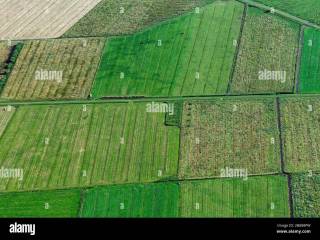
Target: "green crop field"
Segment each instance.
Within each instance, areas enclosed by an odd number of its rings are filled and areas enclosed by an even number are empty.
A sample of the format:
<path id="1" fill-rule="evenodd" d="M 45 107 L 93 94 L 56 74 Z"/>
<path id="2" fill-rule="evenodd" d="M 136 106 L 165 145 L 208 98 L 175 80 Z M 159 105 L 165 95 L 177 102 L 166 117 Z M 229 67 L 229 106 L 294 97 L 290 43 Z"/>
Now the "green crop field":
<path id="1" fill-rule="evenodd" d="M 80 190 L 74 190 L 60 191 L 39 192 L 8 193 L 0 193 L 0 217 L 16 217 L 20 218 L 29 217 L 77 217 L 80 206 Z"/>
<path id="2" fill-rule="evenodd" d="M 7 126 L 15 111 L 15 108 L 11 107 L 0 107 L 0 137 L 1 137 Z"/>
<path id="3" fill-rule="evenodd" d="M 181 134 L 181 157 L 179 165 L 179 174 L 180 178 L 187 178 L 220 176 L 223 170 L 227 168 L 232 169 L 246 169 L 248 174 L 257 174 L 274 173 L 279 172 L 280 168 L 279 131 L 278 132 L 274 99 L 233 100 L 227 99 L 221 100 L 197 102 L 186 102 L 184 106 Z"/>
<path id="4" fill-rule="evenodd" d="M 254 1 L 259 2 L 271 7 L 284 11 L 301 18 L 304 19 L 308 20 L 315 23 L 320 24 L 320 1 L 318 0 L 256 0 Z"/>
<path id="5" fill-rule="evenodd" d="M 304 31 L 304 40 L 303 47 L 301 64 L 300 73 L 300 82 L 299 84 L 300 88 L 299 90 L 303 93 L 320 93 L 320 57 L 319 59 L 320 53 L 320 31 L 315 30 L 311 28 L 306 28 Z"/>
<path id="6" fill-rule="evenodd" d="M 320 170 L 320 101 L 318 97 L 306 97 L 302 98 L 285 98 L 281 99 L 281 116 L 282 122 L 283 142 L 285 165 L 286 171 L 291 172 L 297 172 L 313 170 Z"/>
<path id="7" fill-rule="evenodd" d="M 92 38 L 88 39 L 70 39 L 48 40 L 27 41 L 24 46 L 6 84 L 1 96 L 2 98 L 9 99 L 25 100 L 32 99 L 73 99 L 86 98 L 89 96 L 91 87 L 98 65 L 105 40 L 102 38 Z"/>
<path id="8" fill-rule="evenodd" d="M 215 94 L 226 94 L 236 48 L 233 41 L 238 39 L 243 9 L 243 4 L 229 1 L 223 2 L 218 1 L 200 9 L 199 13 L 193 12 L 156 26 L 135 35 L 125 37 L 108 39 L 106 45 L 100 67 L 97 73 L 93 89 L 93 97 L 116 96 L 169 96 Z"/>
<path id="9" fill-rule="evenodd" d="M 36 106 L 20 106 L 17 110 L 8 127 L 0 139 L 0 166 L 10 169 L 23 169 L 24 173 L 23 182 L 16 179 L 0 179 L 0 190 L 7 191 L 63 188 L 118 183 L 147 182 L 176 177 L 179 151 L 179 127 L 164 125 L 165 113 L 147 112 L 146 103 L 120 103 L 118 104 L 74 105 Z"/>
<path id="10" fill-rule="evenodd" d="M 287 178 L 283 176 L 266 176 L 264 177 L 249 177 L 247 181 L 239 179 L 227 179 L 205 180 L 186 182 L 181 183 L 181 215 L 184 217 L 289 217 L 288 196 L 288 189 Z"/>
<path id="11" fill-rule="evenodd" d="M 4 72 L 5 68 L 5 63 L 7 60 L 9 56 L 10 52 L 10 47 L 8 47 L 8 43 L 6 42 L 0 42 L 0 82 L 2 78 L 2 76 L 6 73 Z"/>
<path id="12" fill-rule="evenodd" d="M 293 195 L 294 213 L 295 217 L 320 217 L 320 174 L 314 174 L 308 173 L 310 174 L 294 174 L 292 177 L 292 191 Z"/>
<path id="13" fill-rule="evenodd" d="M 149 26 L 172 17 L 180 15 L 187 11 L 191 11 L 196 8 L 213 2 L 218 0 L 137 0 L 102 0 L 98 5 L 64 34 L 64 37 L 103 36 L 130 34 Z"/>
<path id="14" fill-rule="evenodd" d="M 96 188 L 87 190 L 84 196 L 84 201 L 81 214 L 82 217 L 177 217 L 179 209 L 179 186 L 175 183 L 157 183 L 155 184 L 150 184 L 122 185 Z"/>
<path id="15" fill-rule="evenodd" d="M 231 92 L 235 94 L 258 93 L 292 92 L 294 88 L 295 76 L 295 68 L 298 45 L 299 33 L 299 25 L 276 16 L 267 13 L 249 6 L 241 40 L 239 52 L 235 69 L 231 86 Z"/>

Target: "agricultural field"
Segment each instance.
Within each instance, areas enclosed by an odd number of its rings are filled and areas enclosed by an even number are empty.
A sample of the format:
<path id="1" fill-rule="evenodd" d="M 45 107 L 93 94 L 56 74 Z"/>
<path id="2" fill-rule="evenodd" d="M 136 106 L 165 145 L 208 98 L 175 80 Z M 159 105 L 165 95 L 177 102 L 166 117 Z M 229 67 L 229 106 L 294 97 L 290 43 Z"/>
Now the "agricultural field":
<path id="1" fill-rule="evenodd" d="M 58 190 L 56 191 L 33 192 L 13 193 L 0 193 L 0 217 L 16 217 L 20 218 L 29 217 L 77 217 L 80 206 L 80 190 L 70 190 L 62 191 Z"/>
<path id="2" fill-rule="evenodd" d="M 147 27 L 173 17 L 178 16 L 184 13 L 218 0 L 160 0 L 162 1 L 154 0 L 102 0 L 99 4 L 65 33 L 63 37 L 104 36 L 110 36 L 128 34 L 134 33 Z"/>
<path id="3" fill-rule="evenodd" d="M 259 2 L 271 7 L 284 11 L 301 18 L 317 24 L 320 24 L 320 11 L 319 13 L 320 5 L 320 1 L 316 0 L 256 0 L 254 1 Z"/>
<path id="4" fill-rule="evenodd" d="M 17 110 L 9 125 L 0 140 L 0 166 L 7 169 L 23 169 L 24 175 L 22 182 L 16 178 L 0 179 L 0 191 L 9 191 L 51 189 L 121 183 L 149 182 L 164 179 L 176 178 L 179 149 L 179 127 L 164 126 L 165 113 L 147 112 L 146 103 L 125 103 L 113 104 L 82 105 L 78 104 L 62 105 L 46 105 L 20 106 Z"/>
<path id="5" fill-rule="evenodd" d="M 295 84 L 295 67 L 298 50 L 299 30 L 299 25 L 274 15 L 269 14 L 249 6 L 242 35 L 237 61 L 231 85 L 231 93 L 236 94 L 261 93 L 272 93 L 293 92 Z"/>
<path id="6" fill-rule="evenodd" d="M 0 105 L 0 137 L 1 137 L 7 126 L 15 111 L 15 108 L 11 107 L 1 107 Z"/>
<path id="7" fill-rule="evenodd" d="M 292 175 L 292 191 L 293 195 L 294 215 L 299 218 L 304 217 L 320 217 L 320 201 L 319 203 L 320 195 L 320 174 L 308 174 L 296 174 Z"/>
<path id="8" fill-rule="evenodd" d="M 289 208 L 288 187 L 287 178 L 284 176 L 266 176 L 262 177 L 250 177 L 245 181 L 241 179 L 220 179 L 210 180 L 186 181 L 181 183 L 181 190 L 180 194 L 181 198 L 181 216 L 184 217 L 289 217 Z"/>
<path id="9" fill-rule="evenodd" d="M 1 95 L 2 98 L 20 100 L 47 99 L 75 99 L 86 98 L 90 95 L 90 91 L 100 59 L 99 58 L 103 48 L 105 39 L 101 38 L 92 38 L 86 39 L 68 39 L 27 41 L 22 49 Z"/>
<path id="10" fill-rule="evenodd" d="M 241 170 L 246 171 L 248 175 L 259 174 L 276 173 L 280 171 L 280 165 L 279 134 L 275 109 L 275 103 L 273 98 L 251 99 L 233 100 L 225 98 L 224 100 L 217 100 L 197 102 L 185 102 L 182 119 L 181 138 L 181 156 L 179 166 L 179 177 L 183 179 L 186 178 L 200 178 L 218 176 L 229 170 Z"/>
<path id="11" fill-rule="evenodd" d="M 243 4 L 231 1 L 219 1 L 199 9 L 199 13 L 193 12 L 174 19 L 153 27 L 145 31 L 131 36 L 112 38 L 107 40 L 99 70 L 98 70 L 93 88 L 93 96 L 97 98 L 108 96 L 168 96 L 222 94 L 226 93 L 236 50 L 234 42 L 239 36 L 241 20 L 244 9 Z"/>
<path id="12" fill-rule="evenodd" d="M 1 9 L 0 10 L 0 40 L 11 39 L 11 40 L 20 39 L 28 39 L 51 38 L 56 38 L 62 35 L 72 26 L 98 4 L 101 0 L 56 0 L 52 1 L 32 0 L 24 1 L 26 0 L 0 0 Z"/>
<path id="13" fill-rule="evenodd" d="M 179 211 L 179 186 L 175 183 L 157 183 L 153 184 L 148 184 L 144 185 L 140 184 L 132 185 L 120 185 L 94 188 L 86 191 L 84 197 L 84 201 L 81 214 L 82 217 L 178 217 Z"/>
<path id="14" fill-rule="evenodd" d="M 320 170 L 320 105 L 320 101 L 318 97 L 298 97 L 294 98 L 281 98 L 281 117 L 283 137 L 283 143 L 285 166 L 286 171 L 291 172 L 304 172 L 312 170 Z"/>
<path id="15" fill-rule="evenodd" d="M 315 30 L 311 28 L 305 28 L 304 31 L 304 38 L 302 54 L 301 60 L 300 75 L 299 91 L 303 93 L 320 93 L 320 57 L 319 59 L 320 53 L 320 31 Z"/>

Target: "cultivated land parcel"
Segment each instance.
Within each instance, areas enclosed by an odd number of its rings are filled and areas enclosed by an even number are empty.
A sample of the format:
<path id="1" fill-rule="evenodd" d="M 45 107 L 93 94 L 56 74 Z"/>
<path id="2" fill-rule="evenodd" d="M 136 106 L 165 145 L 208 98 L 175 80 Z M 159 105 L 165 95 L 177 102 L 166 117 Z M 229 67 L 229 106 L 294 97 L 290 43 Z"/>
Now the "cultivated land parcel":
<path id="1" fill-rule="evenodd" d="M 236 49 L 236 43 L 239 36 L 241 20 L 244 8 L 242 4 L 231 1 L 219 1 L 202 8 L 197 12 L 190 13 L 175 19 L 153 27 L 147 30 L 132 36 L 108 39 L 93 88 L 93 97 L 116 96 L 169 96 L 215 94 L 226 94 Z"/>
<path id="2" fill-rule="evenodd" d="M 0 0 L 0 40 L 12 39 L 10 40 L 19 39 L 55 38 L 60 36 L 64 33 L 81 18 L 93 8 L 100 0 L 53 0 L 46 1 L 42 0 Z"/>
<path id="3" fill-rule="evenodd" d="M 9 125 L 0 140 L 0 165 L 7 169 L 24 169 L 24 181 L 20 182 L 16 179 L 5 178 L 0 180 L 0 189 L 9 191 L 58 188 L 97 185 L 115 183 L 149 182 L 176 176 L 177 170 L 179 147 L 179 128 L 164 125 L 165 113 L 146 113 L 146 103 L 133 103 L 129 104 L 68 105 L 48 106 L 27 106 L 18 108 Z"/>
<path id="4" fill-rule="evenodd" d="M 20 0 L 1 1 L 0 18 L 11 13 L 8 23 L 0 25 L 0 38 L 20 39 L 16 41 L 0 41 L 0 79 L 1 83 L 0 118 L 0 217 L 221 217 L 319 217 L 319 155 L 320 103 L 318 94 L 297 96 L 292 93 L 319 93 L 319 33 L 316 26 L 279 12 L 272 13 L 266 8 L 233 0 L 140 0 L 62 1 L 29 1 L 19 5 Z M 263 3 L 317 24 L 319 5 L 315 0 L 257 0 Z M 147 107 L 163 103 L 174 104 L 174 114 Z M 21 40 L 25 38 L 50 38 L 63 35 L 61 39 Z M 10 170 L 21 170 L 18 178 L 10 176 Z M 124 99 L 88 100 L 92 98 L 119 97 Z M 274 72 L 286 79 L 268 79 Z M 211 95 L 247 95 L 245 96 L 211 96 Z M 62 3 L 67 6 L 64 11 L 60 9 Z"/>
<path id="5" fill-rule="evenodd" d="M 95 73 L 99 63 L 99 59 L 104 43 L 104 38 L 95 38 L 83 39 L 79 38 L 77 39 L 45 40 L 29 41 L 25 42 L 22 50 L 6 85 L 0 97 L 7 99 L 25 100 L 36 99 L 73 99 L 88 98 Z"/>

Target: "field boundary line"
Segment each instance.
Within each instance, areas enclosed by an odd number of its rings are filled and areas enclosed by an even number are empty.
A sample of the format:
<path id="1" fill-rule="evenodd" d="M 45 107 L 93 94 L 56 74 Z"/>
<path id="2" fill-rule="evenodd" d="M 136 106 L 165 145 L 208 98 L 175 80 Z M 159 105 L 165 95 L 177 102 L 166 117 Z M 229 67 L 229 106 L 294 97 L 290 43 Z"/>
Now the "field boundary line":
<path id="1" fill-rule="evenodd" d="M 270 11 L 273 9 L 275 10 L 274 14 L 284 17 L 300 24 L 315 28 L 319 30 L 320 30 L 320 26 L 307 20 L 301 18 L 293 15 L 284 11 L 274 8 L 271 6 L 270 6 L 260 3 L 250 0 L 236 0 L 243 3 L 247 3 L 250 6 L 256 7 L 261 9 L 264 10 Z"/>
<path id="2" fill-rule="evenodd" d="M 244 5 L 243 15 L 242 16 L 240 29 L 237 46 L 236 49 L 232 66 L 231 70 L 230 77 L 228 84 L 227 91 L 227 95 L 229 95 L 231 91 L 231 87 L 233 80 L 234 75 L 237 63 L 238 57 L 239 59 L 240 48 L 242 40 L 244 27 L 245 23 L 247 17 L 248 5 L 247 3 L 243 3 Z"/>
<path id="3" fill-rule="evenodd" d="M 258 99 L 277 98 L 275 97 L 284 98 L 310 98 L 320 97 L 320 93 L 313 94 L 309 94 L 279 93 L 274 93 L 262 94 L 256 93 L 258 94 L 248 94 L 216 95 L 207 95 L 183 96 L 161 97 L 115 97 L 95 99 L 87 100 L 89 99 L 81 99 L 67 100 L 63 99 L 57 100 L 43 100 L 45 101 L 37 100 L 20 101 L 18 100 L 14 101 L 10 100 L 0 101 L 0 106 L 15 106 L 13 107 L 25 106 L 48 105 L 48 106 L 59 105 L 66 105 L 89 104 L 123 103 L 122 104 L 133 102 L 134 103 L 144 102 L 146 103 L 152 101 L 160 102 L 165 101 L 198 101 L 231 100 L 240 100 L 244 99 L 251 100 Z"/>
<path id="4" fill-rule="evenodd" d="M 3 194 L 15 193 L 34 192 L 50 192 L 59 191 L 82 190 L 87 190 L 94 189 L 98 187 L 124 186 L 141 184 L 144 185 L 157 184 L 164 183 L 162 184 L 169 183 L 176 183 L 180 184 L 186 182 L 198 181 L 215 180 L 232 180 L 236 179 L 244 181 L 243 178 L 221 177 L 208 177 L 206 178 L 192 178 L 178 179 L 180 178 L 174 179 L 165 179 L 154 181 L 138 181 L 118 183 L 101 183 L 89 185 L 79 186 L 55 187 L 44 189 L 32 189 L 28 190 L 24 189 L 18 190 L 7 190 L 3 191 L 3 190 L 0 191 L 0 195 Z M 262 177 L 261 178 L 269 176 L 288 176 L 288 174 L 276 173 L 270 173 L 266 174 L 249 175 L 247 179 L 253 178 Z"/>
<path id="5" fill-rule="evenodd" d="M 280 98 L 278 97 L 276 97 L 276 109 L 277 121 L 277 125 L 279 133 L 279 137 L 280 145 L 279 144 L 280 150 L 280 160 L 281 172 L 286 175 L 285 170 L 284 154 L 283 147 L 283 137 L 282 130 L 281 117 L 281 113 Z"/>
<path id="6" fill-rule="evenodd" d="M 96 80 L 97 74 L 100 69 L 100 67 L 104 53 L 104 51 L 109 41 L 109 39 L 108 38 L 104 38 L 104 42 L 102 47 L 99 59 L 96 70 L 95 71 L 92 82 L 91 86 L 89 90 L 89 96 L 87 96 L 87 100 L 89 97 L 89 99 L 93 98 L 92 90 L 93 90 Z"/>
<path id="7" fill-rule="evenodd" d="M 301 64 L 301 60 L 304 42 L 304 33 L 305 27 L 303 24 L 300 28 L 298 50 L 296 64 L 295 82 L 295 88 L 294 92 L 297 93 L 301 92 L 300 91 L 300 78 Z"/>
<path id="8" fill-rule="evenodd" d="M 87 189 L 83 188 L 81 189 L 80 190 L 80 196 L 79 203 L 79 207 L 77 215 L 80 219 L 81 218 L 84 205 L 85 191 L 86 193 Z"/>
<path id="9" fill-rule="evenodd" d="M 292 186 L 292 178 L 290 174 L 285 174 L 287 175 L 288 183 L 288 198 L 289 204 L 290 214 L 290 218 L 294 218 L 294 205 L 293 201 Z"/>

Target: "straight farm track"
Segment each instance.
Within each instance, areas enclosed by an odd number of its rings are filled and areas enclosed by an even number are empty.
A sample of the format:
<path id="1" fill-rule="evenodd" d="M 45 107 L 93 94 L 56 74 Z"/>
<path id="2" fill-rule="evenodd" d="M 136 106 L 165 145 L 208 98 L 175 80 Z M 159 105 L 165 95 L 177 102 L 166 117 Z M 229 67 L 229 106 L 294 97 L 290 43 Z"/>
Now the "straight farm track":
<path id="1" fill-rule="evenodd" d="M 149 182 L 176 177 L 178 160 L 179 142 L 179 127 L 164 126 L 165 113 L 152 113 L 146 112 L 146 103 L 133 103 L 129 104 L 66 105 L 54 106 L 27 106 L 18 108 L 8 127 L 0 140 L 0 166 L 9 169 L 24 169 L 24 178 L 21 183 L 15 179 L 0 179 L 0 191 L 11 191 L 64 188 L 119 183 Z"/>
<path id="2" fill-rule="evenodd" d="M 93 88 L 93 96 L 97 98 L 108 96 L 169 96 L 226 94 L 236 49 L 234 42 L 239 37 L 241 21 L 244 10 L 244 5 L 233 1 L 219 1 L 199 9 L 199 13 L 193 12 L 155 26 L 143 32 L 130 36 L 119 38 L 108 38 L 100 66 L 98 70 Z"/>
<path id="3" fill-rule="evenodd" d="M 13 40 L 18 39 L 28 39 L 51 38 L 55 38 L 59 37 L 64 33 L 87 13 L 97 4 L 102 0 L 50 0 L 43 1 L 45 0 L 0 0 L 0 39 L 4 40 L 9 39 Z"/>
<path id="4" fill-rule="evenodd" d="M 25 42 L 24 46 L 20 54 L 1 95 L 2 98 L 7 99 L 25 100 L 28 99 L 78 99 L 82 98 L 86 99 L 89 95 L 104 44 L 104 38 L 92 38 L 84 39 L 81 38 L 77 39 L 70 39 L 46 40 L 29 41 Z"/>

